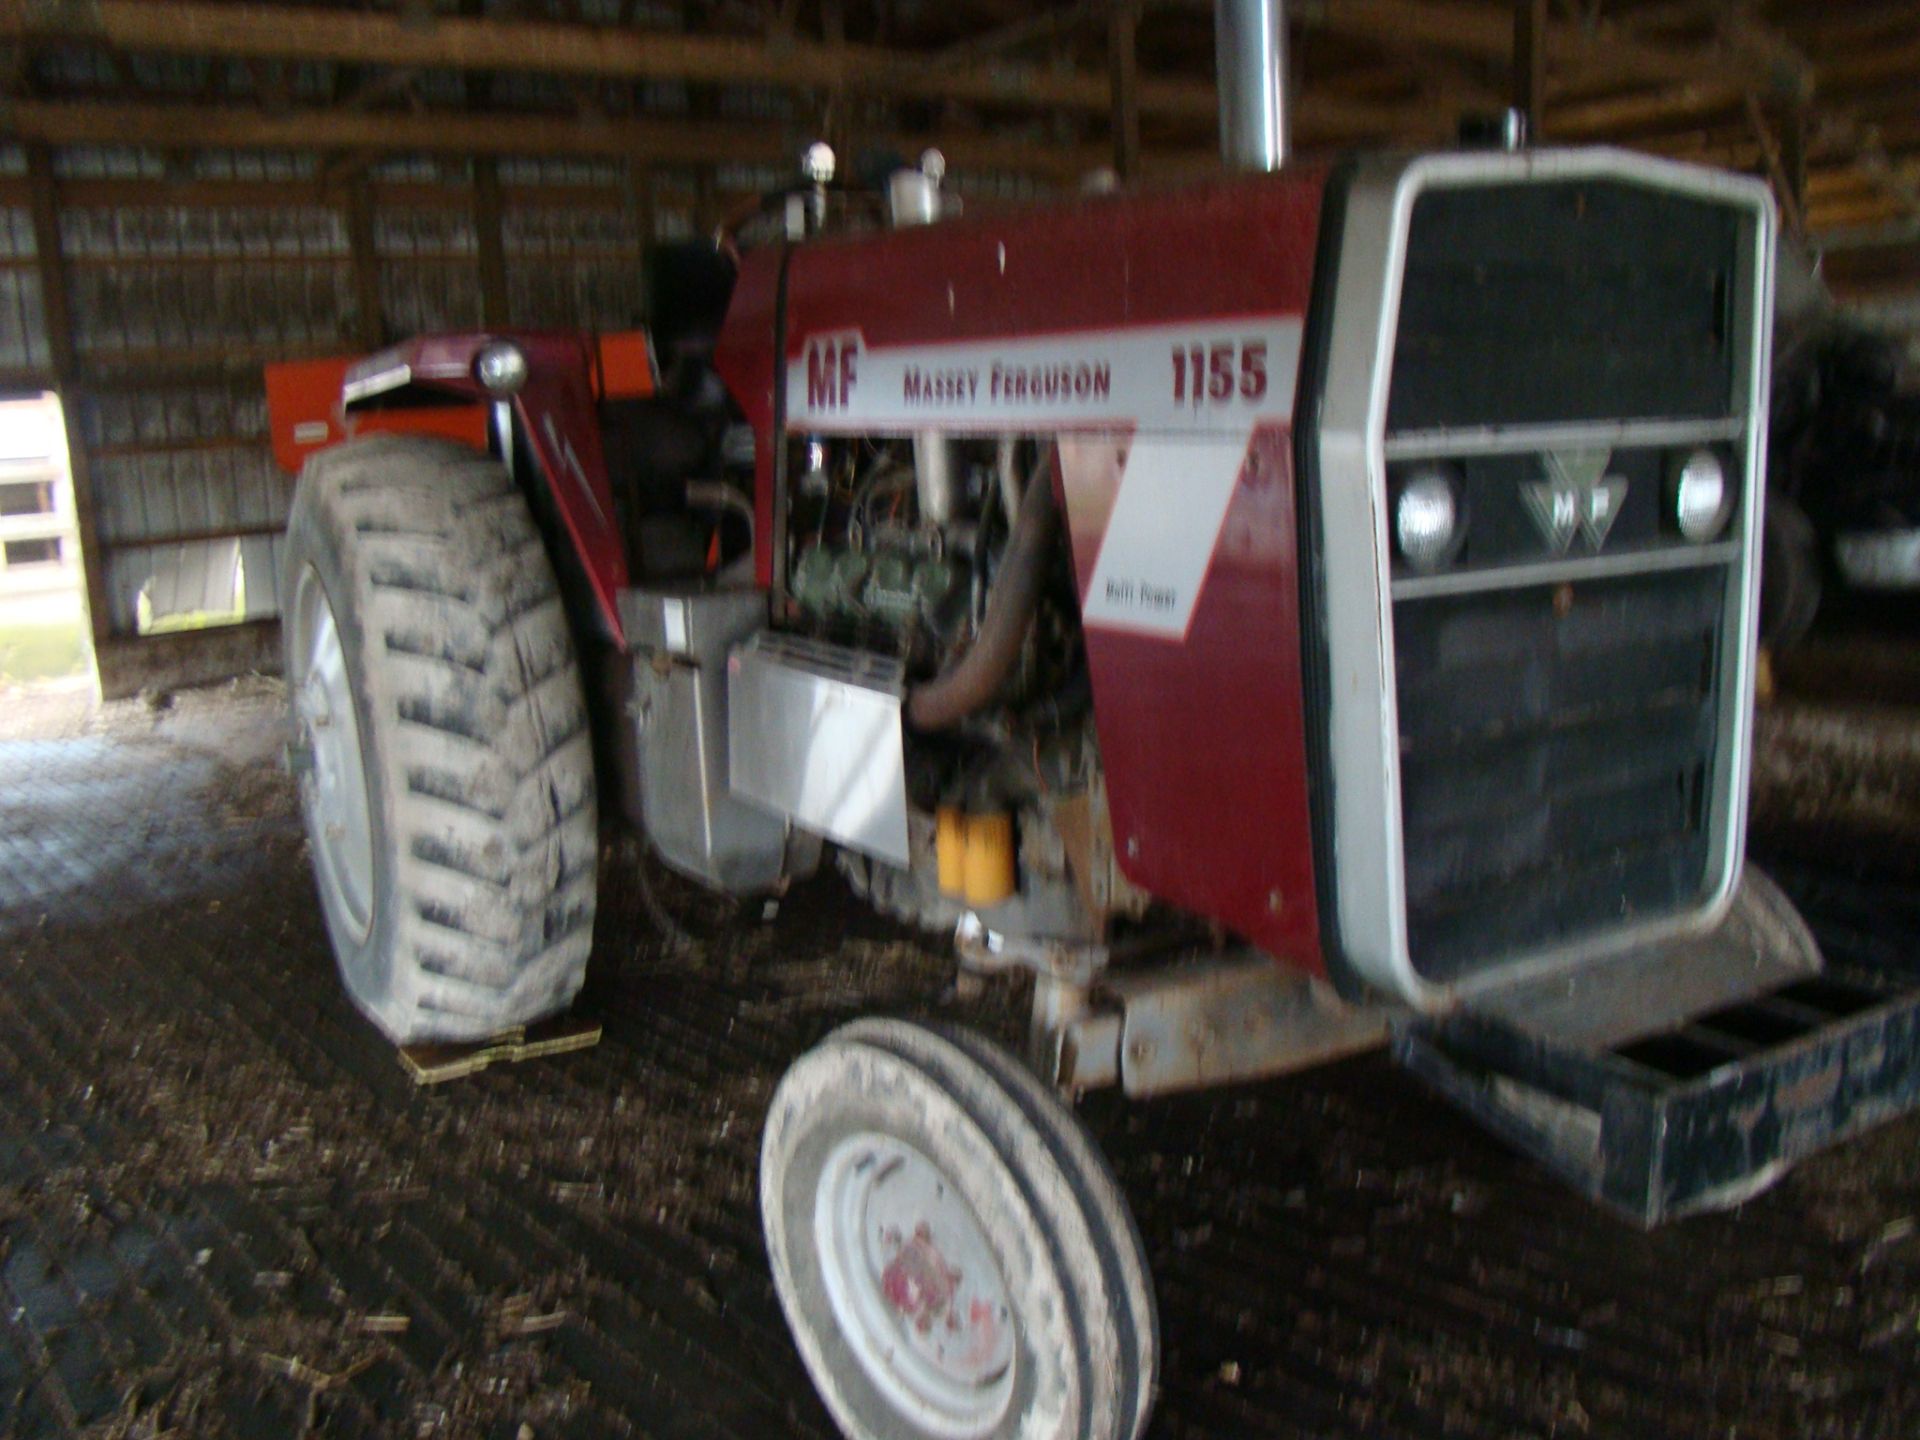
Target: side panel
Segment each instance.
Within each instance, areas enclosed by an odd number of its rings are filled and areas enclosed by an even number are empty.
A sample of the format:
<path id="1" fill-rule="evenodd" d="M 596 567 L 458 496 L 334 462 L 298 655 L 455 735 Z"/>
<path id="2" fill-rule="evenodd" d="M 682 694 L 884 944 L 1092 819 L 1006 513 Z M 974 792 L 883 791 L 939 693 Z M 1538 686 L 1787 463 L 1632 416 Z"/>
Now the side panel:
<path id="1" fill-rule="evenodd" d="M 1101 568 L 1121 536 L 1114 525 L 1089 545 L 1082 520 L 1097 518 L 1106 485 L 1114 486 L 1116 510 L 1143 496 L 1168 532 L 1177 531 L 1204 454 L 1183 472 L 1179 454 L 1205 448 L 1193 443 L 1166 446 L 1164 463 L 1145 469 L 1139 440 L 1114 465 L 1112 445 L 1063 443 L 1062 456 L 1086 621 L 1085 635 L 1094 687 L 1096 724 L 1107 769 L 1116 856 L 1129 877 L 1157 896 L 1226 925 L 1297 967 L 1321 974 L 1306 770 L 1290 427 L 1264 422 L 1227 463 L 1230 492 L 1203 583 L 1181 637 L 1093 620 L 1099 598 L 1088 586 L 1116 583 Z M 1099 554 L 1091 573 L 1084 556 Z"/>
<path id="2" fill-rule="evenodd" d="M 1019 430 L 1060 436 L 1063 484 L 1121 866 L 1131 880 L 1167 901 L 1227 926 L 1296 966 L 1320 971 L 1302 713 L 1291 428 L 1300 336 L 1309 294 L 1325 174 L 1306 170 L 1138 197 L 1102 198 L 799 248 L 786 260 L 784 346 L 768 346 L 782 286 L 776 257 L 749 261 L 721 344 L 720 370 L 762 437 L 761 534 L 774 537 L 771 465 L 776 387 L 789 429 L 849 434 Z M 770 548 L 761 552 L 763 582 L 772 578 Z"/>
<path id="3" fill-rule="evenodd" d="M 780 277 L 787 252 L 784 246 L 753 251 L 743 257 L 726 321 L 715 347 L 714 365 L 756 436 L 756 483 L 755 558 L 757 583 L 764 588 L 772 583 L 775 546 L 774 501 L 776 466 L 775 357 Z"/>

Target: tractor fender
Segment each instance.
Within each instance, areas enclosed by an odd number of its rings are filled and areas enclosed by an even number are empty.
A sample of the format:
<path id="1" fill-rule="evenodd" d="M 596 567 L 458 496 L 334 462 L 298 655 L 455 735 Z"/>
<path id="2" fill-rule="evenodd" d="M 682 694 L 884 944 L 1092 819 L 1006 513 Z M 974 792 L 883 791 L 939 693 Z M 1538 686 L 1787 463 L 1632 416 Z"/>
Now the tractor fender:
<path id="1" fill-rule="evenodd" d="M 541 519 L 561 575 L 579 581 L 600 630 L 617 647 L 625 643 L 616 597 L 630 577 L 601 435 L 599 401 L 652 394 L 656 382 L 651 349 L 643 332 L 598 336 L 580 332 L 482 331 L 418 337 L 361 358 L 269 367 L 267 381 L 275 454 L 283 467 L 296 471 L 309 455 L 350 436 L 384 432 L 429 433 L 483 449 L 495 435 L 502 406 L 511 414 L 515 439 L 512 459 L 527 471 L 519 477 Z M 484 348 L 510 343 L 525 357 L 525 380 L 510 395 L 490 392 L 477 376 L 476 363 Z"/>
<path id="2" fill-rule="evenodd" d="M 618 526 L 596 410 L 596 353 L 592 337 L 578 332 L 476 332 L 416 338 L 361 360 L 347 369 L 342 390 L 342 411 L 350 418 L 367 408 L 387 408 L 441 395 L 486 406 L 510 405 L 516 433 L 536 472 L 525 481 L 551 500 L 554 531 L 549 541 L 570 554 L 589 592 L 598 623 L 617 646 L 624 639 L 616 598 L 628 580 L 626 552 Z M 512 344 L 526 357 L 525 381 L 510 396 L 491 393 L 475 375 L 480 352 L 495 344 Z"/>

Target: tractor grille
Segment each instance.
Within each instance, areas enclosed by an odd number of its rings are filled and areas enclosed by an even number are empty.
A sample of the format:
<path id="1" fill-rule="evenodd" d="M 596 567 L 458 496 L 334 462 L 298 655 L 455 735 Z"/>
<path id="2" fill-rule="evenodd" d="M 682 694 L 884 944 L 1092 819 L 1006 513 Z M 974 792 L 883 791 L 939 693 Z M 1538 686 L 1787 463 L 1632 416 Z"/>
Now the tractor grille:
<path id="1" fill-rule="evenodd" d="M 1734 385 L 1733 326 L 1740 216 L 1727 206 L 1612 181 L 1564 182 L 1432 190 L 1417 197 L 1411 218 L 1388 415 L 1388 430 L 1400 433 L 1449 427 L 1727 415 Z"/>
<path id="2" fill-rule="evenodd" d="M 1497 963 L 1696 907 L 1711 891 L 1716 791 L 1731 783 L 1721 756 L 1723 694 L 1734 682 L 1723 632 L 1739 611 L 1728 591 L 1743 572 L 1737 544 L 1695 551 L 1660 520 L 1665 467 L 1673 446 L 1732 440 L 1741 367 L 1742 214 L 1728 205 L 1613 180 L 1431 189 L 1414 202 L 1387 413 L 1389 445 L 1406 461 L 1436 446 L 1461 474 L 1470 528 L 1449 577 L 1421 585 L 1396 569 L 1393 628 L 1400 735 L 1402 835 L 1409 959 L 1424 978 L 1442 983 Z M 1543 476 L 1544 450 L 1501 448 L 1506 427 L 1616 426 L 1606 473 L 1625 481 L 1623 509 L 1601 543 L 1578 539 L 1557 558 L 1521 505 L 1522 488 Z"/>
<path id="3" fill-rule="evenodd" d="M 1699 899 L 1707 885 L 1709 786 L 1715 740 L 1727 567 L 1715 567 L 1591 582 L 1402 601 L 1394 611 L 1409 952 L 1421 975 L 1443 982 L 1493 958 L 1546 947 L 1633 920 L 1671 914 Z"/>

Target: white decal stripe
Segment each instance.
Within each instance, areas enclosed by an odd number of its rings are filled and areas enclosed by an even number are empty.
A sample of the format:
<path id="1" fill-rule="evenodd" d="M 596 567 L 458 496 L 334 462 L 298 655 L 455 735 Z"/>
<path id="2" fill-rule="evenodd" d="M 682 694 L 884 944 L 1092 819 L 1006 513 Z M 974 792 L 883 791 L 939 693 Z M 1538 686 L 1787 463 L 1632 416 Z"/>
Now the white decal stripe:
<path id="1" fill-rule="evenodd" d="M 1268 315 L 1229 320 L 1215 319 L 1039 338 L 868 348 L 851 331 L 810 334 L 786 367 L 788 425 L 824 433 L 906 432 L 927 429 L 980 432 L 1121 424 L 1168 432 L 1242 433 L 1255 421 L 1289 420 L 1296 381 L 1302 329 L 1298 316 Z"/>
<path id="2" fill-rule="evenodd" d="M 1084 624 L 1179 640 L 1185 637 L 1249 447 L 1252 429 L 1244 428 L 1238 434 L 1181 437 L 1135 436 L 1082 609 Z"/>

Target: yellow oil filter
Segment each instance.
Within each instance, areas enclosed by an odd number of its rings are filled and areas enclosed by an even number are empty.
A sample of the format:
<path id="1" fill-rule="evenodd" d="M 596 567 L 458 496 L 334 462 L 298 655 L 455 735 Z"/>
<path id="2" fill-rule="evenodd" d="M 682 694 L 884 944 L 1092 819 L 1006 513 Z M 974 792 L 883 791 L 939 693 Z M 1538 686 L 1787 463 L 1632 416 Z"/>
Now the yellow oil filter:
<path id="1" fill-rule="evenodd" d="M 1016 887 L 1012 816 L 1002 813 L 965 816 L 964 895 L 969 905 L 984 906 L 998 903 L 1014 893 Z M 941 857 L 943 887 L 945 869 L 943 852 Z"/>
<path id="2" fill-rule="evenodd" d="M 958 898 L 965 894 L 967 818 L 957 807 L 943 806 L 936 810 L 936 858 L 939 889 L 943 894 Z"/>

